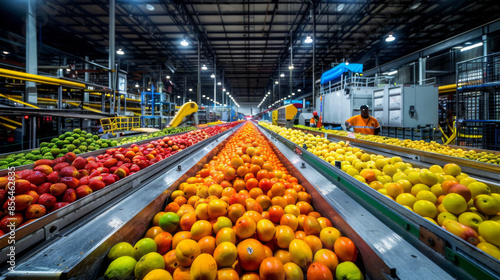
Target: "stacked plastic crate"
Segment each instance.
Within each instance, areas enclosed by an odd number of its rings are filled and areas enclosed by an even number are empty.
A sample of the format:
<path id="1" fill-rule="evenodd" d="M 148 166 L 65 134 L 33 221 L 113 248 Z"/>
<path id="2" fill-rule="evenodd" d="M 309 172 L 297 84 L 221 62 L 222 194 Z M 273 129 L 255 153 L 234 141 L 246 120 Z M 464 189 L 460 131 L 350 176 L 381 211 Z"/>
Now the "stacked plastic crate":
<path id="1" fill-rule="evenodd" d="M 457 128 L 458 132 L 457 139 L 457 145 L 493 150 L 500 150 L 500 53 L 495 53 L 490 55 L 468 60 L 457 64 Z"/>

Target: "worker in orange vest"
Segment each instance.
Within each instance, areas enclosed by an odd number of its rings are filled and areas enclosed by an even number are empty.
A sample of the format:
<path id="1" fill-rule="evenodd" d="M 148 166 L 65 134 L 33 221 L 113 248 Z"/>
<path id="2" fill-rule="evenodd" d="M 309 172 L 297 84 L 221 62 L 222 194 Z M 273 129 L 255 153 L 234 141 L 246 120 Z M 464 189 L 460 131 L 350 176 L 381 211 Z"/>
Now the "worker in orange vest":
<path id="1" fill-rule="evenodd" d="M 380 126 L 377 119 L 369 115 L 369 109 L 367 105 L 362 105 L 360 108 L 361 114 L 352 117 L 348 119 L 345 123 L 346 130 L 351 130 L 352 127 L 357 134 L 358 133 L 376 135 L 380 134 Z"/>
<path id="2" fill-rule="evenodd" d="M 317 111 L 314 111 L 313 114 L 313 118 L 310 119 L 310 126 L 313 127 L 318 127 L 318 128 L 322 127 L 322 118 L 318 116 L 318 115 Z"/>

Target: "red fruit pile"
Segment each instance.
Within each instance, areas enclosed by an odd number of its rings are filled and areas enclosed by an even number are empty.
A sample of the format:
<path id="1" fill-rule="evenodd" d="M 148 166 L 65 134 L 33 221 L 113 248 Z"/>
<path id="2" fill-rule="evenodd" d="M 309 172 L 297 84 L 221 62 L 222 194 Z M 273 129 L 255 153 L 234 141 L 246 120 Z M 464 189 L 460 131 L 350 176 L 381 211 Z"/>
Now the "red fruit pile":
<path id="1" fill-rule="evenodd" d="M 239 122 L 235 122 L 190 132 L 149 142 L 141 145 L 132 144 L 129 148 L 110 148 L 105 153 L 94 157 L 78 157 L 72 152 L 53 160 L 42 159 L 35 162 L 32 170 L 24 170 L 15 172 L 15 188 L 13 193 L 15 203 L 14 216 L 8 211 L 9 181 L 8 177 L 0 177 L 0 205 L 3 205 L 3 209 L 0 213 L 0 236 L 10 229 L 6 226 L 13 220 L 17 227 L 22 226 L 49 213 L 61 208 L 77 200 L 103 188 L 125 177 L 133 174 L 186 148 L 239 124 Z"/>

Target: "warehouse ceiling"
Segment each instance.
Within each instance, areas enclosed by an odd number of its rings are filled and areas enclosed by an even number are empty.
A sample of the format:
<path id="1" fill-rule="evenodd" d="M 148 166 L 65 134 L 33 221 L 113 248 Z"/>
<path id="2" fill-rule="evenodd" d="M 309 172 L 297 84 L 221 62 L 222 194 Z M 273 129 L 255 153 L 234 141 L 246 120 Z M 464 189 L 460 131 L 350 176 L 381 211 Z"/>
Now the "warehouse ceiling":
<path id="1" fill-rule="evenodd" d="M 311 84 L 313 44 L 304 42 L 307 36 L 313 36 L 314 17 L 316 21 L 316 79 L 334 63 L 345 61 L 364 64 L 365 70 L 375 67 L 377 59 L 380 65 L 455 35 L 499 18 L 500 12 L 500 0 L 479 0 L 475 1 L 459 0 L 340 0 L 336 1 L 266 0 L 247 1 L 197 0 L 116 0 L 116 48 L 122 48 L 125 53 L 120 59 L 121 67 L 129 71 L 129 84 L 133 84 L 145 74 L 150 74 L 154 77 L 170 74 L 178 92 L 184 92 L 184 82 L 188 88 L 196 88 L 198 63 L 198 48 L 200 44 L 200 63 L 207 66 L 208 70 L 202 72 L 202 85 L 207 88 L 214 83 L 209 74 L 216 72 L 218 81 L 224 76 L 225 85 L 238 102 L 259 102 L 281 73 L 285 71 L 285 77 L 280 79 L 280 86 L 288 87 L 290 83 L 289 65 L 293 63 L 293 90 L 301 88 L 308 92 L 304 85 Z M 109 2 L 101 0 L 47 0 L 37 2 L 37 13 L 40 44 L 58 49 L 81 57 L 88 56 L 91 60 L 102 61 L 107 60 Z M 11 33 L 23 35 L 26 1 L 4 0 L 0 5 L 2 16 L 2 43 L 5 47 Z M 384 40 L 390 33 L 396 38 L 392 43 Z M 183 39 L 187 40 L 189 46 L 180 46 Z"/>

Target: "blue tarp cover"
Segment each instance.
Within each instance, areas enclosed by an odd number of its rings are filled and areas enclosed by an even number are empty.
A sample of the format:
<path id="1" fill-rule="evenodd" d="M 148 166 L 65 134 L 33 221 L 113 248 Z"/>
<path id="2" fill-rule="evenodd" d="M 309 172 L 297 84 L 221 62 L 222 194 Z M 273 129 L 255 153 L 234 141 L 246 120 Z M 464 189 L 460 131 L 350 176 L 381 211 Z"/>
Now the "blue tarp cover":
<path id="1" fill-rule="evenodd" d="M 363 64 L 360 64 L 350 63 L 347 65 L 344 63 L 342 63 L 323 73 L 321 77 L 321 84 L 325 84 L 329 82 L 337 79 L 341 77 L 342 74 L 350 71 L 356 73 L 362 73 L 363 69 Z"/>

